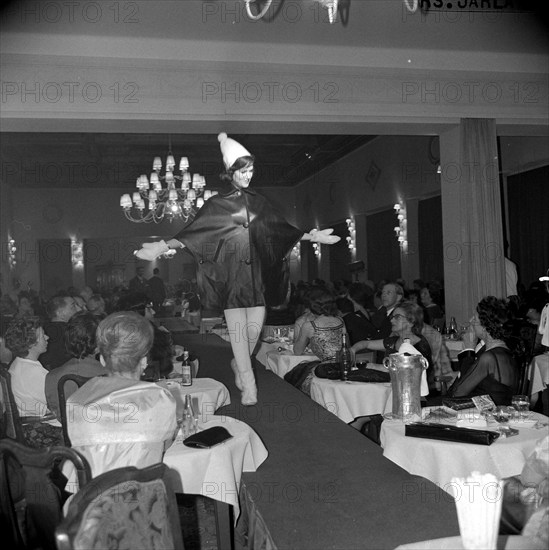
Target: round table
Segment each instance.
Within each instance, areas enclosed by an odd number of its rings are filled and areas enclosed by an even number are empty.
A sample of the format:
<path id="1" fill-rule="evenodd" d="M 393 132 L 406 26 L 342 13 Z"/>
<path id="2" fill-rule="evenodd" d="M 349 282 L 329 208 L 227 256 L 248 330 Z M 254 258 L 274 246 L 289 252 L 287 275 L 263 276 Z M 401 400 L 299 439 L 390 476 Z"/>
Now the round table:
<path id="1" fill-rule="evenodd" d="M 384 456 L 410 473 L 429 479 L 450 494 L 452 487 L 451 481 L 453 477 L 467 477 L 474 471 L 478 471 L 482 474 L 490 473 L 501 479 L 520 474 L 527 458 L 533 451 L 537 442 L 547 434 L 548 417 L 534 412 L 529 412 L 529 418 L 537 419 L 546 425 L 543 429 L 528 427 L 522 427 L 520 422 L 509 424 L 513 427 L 518 427 L 520 434 L 507 438 L 499 438 L 490 446 L 411 437 L 405 436 L 405 424 L 401 421 L 385 419 L 381 426 L 380 438 Z M 494 422 L 481 429 L 496 431 L 498 425 Z"/>
<path id="2" fill-rule="evenodd" d="M 345 422 L 350 423 L 358 417 L 385 413 L 388 407 L 389 413 L 392 407 L 391 392 L 391 383 L 366 383 L 324 379 L 315 376 L 312 380 L 310 388 L 311 398 Z"/>
<path id="3" fill-rule="evenodd" d="M 174 476 L 173 487 L 176 492 L 183 492 L 193 494 L 200 494 L 224 502 L 233 506 L 235 523 L 239 515 L 239 503 L 238 496 L 242 472 L 253 472 L 264 462 L 268 455 L 267 450 L 259 437 L 253 429 L 245 423 L 229 417 L 221 416 L 216 416 L 205 422 L 199 421 L 199 430 L 204 430 L 216 426 L 221 426 L 227 429 L 233 437 L 222 443 L 208 449 L 198 449 L 185 446 L 180 432 L 173 443 L 164 454 L 163 462 L 177 472 L 180 476 Z"/>

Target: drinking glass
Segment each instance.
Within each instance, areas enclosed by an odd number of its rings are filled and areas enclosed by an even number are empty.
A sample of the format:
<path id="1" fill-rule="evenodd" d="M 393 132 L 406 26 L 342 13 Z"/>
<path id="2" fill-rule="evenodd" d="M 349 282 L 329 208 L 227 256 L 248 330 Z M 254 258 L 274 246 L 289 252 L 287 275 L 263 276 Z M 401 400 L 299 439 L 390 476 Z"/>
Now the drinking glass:
<path id="1" fill-rule="evenodd" d="M 511 402 L 513 407 L 517 410 L 519 420 L 525 418 L 529 409 L 530 402 L 528 395 L 514 395 Z"/>

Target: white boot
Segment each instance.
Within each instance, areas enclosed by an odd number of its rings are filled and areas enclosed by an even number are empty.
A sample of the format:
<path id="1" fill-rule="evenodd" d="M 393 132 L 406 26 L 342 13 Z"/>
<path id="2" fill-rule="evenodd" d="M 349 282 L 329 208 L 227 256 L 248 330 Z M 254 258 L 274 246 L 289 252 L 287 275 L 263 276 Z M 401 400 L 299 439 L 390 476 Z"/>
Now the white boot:
<path id="1" fill-rule="evenodd" d="M 241 391 L 243 390 L 242 382 L 241 381 L 240 376 L 236 362 L 235 358 L 231 359 L 230 364 L 232 370 L 235 376 L 235 384 L 237 388 Z"/>
<path id="2" fill-rule="evenodd" d="M 243 371 L 239 371 L 239 375 L 242 386 L 242 390 L 241 404 L 245 406 L 251 406 L 257 404 L 257 388 L 253 371 L 250 369 Z"/>

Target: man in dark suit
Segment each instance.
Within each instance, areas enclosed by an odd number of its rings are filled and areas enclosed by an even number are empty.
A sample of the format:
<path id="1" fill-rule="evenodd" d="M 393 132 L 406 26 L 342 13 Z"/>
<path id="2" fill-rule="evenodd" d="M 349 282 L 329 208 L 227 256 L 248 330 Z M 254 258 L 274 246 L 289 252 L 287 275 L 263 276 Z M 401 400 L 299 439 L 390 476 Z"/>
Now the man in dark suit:
<path id="1" fill-rule="evenodd" d="M 166 292 L 165 285 L 162 279 L 159 275 L 160 271 L 159 268 L 153 268 L 153 276 L 148 281 L 150 292 L 150 297 L 153 304 L 153 308 L 155 311 L 157 316 L 162 317 L 162 311 L 163 303 L 166 297 Z"/>
<path id="2" fill-rule="evenodd" d="M 141 266 L 136 268 L 136 275 L 129 282 L 129 289 L 130 293 L 135 294 L 144 294 L 150 298 L 150 289 L 149 284 L 147 280 L 144 276 L 145 268 Z"/>
<path id="3" fill-rule="evenodd" d="M 374 314 L 371 319 L 373 324 L 377 330 L 377 334 L 371 339 L 383 339 L 390 335 L 392 331 L 391 323 L 390 319 L 393 311 L 404 296 L 404 290 L 399 284 L 390 282 L 384 285 L 381 294 L 381 301 L 382 305 Z"/>

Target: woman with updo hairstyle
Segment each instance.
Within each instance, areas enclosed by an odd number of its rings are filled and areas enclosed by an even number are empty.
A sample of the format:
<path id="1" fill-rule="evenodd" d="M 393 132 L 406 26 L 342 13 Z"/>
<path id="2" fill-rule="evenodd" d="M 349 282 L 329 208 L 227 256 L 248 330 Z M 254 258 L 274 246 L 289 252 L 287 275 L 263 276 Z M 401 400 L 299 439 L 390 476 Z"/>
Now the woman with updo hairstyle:
<path id="1" fill-rule="evenodd" d="M 305 361 L 300 363 L 286 374 L 284 379 L 306 394 L 310 396 L 310 386 L 315 374 L 315 368 L 322 362 L 335 362 L 342 343 L 342 336 L 346 331 L 344 322 L 338 315 L 335 295 L 325 287 L 316 286 L 309 294 L 309 308 L 312 316 L 310 320 L 304 322 L 294 343 L 293 350 L 295 355 L 302 355 L 307 347 L 321 360 Z"/>
<path id="2" fill-rule="evenodd" d="M 325 288 L 321 287 L 317 287 L 309 294 L 309 308 L 313 317 L 304 323 L 294 344 L 294 355 L 302 355 L 306 347 L 310 347 L 314 354 L 322 360 L 326 360 L 334 358 L 341 347 L 342 335 L 345 331 L 345 326 L 343 321 L 338 315 L 338 310 L 336 304 L 335 296 Z"/>
<path id="3" fill-rule="evenodd" d="M 468 397 L 489 394 L 497 405 L 510 405 L 512 396 L 517 391 L 518 369 L 515 361 L 507 343 L 511 335 L 512 327 L 512 321 L 506 300 L 489 296 L 484 298 L 478 303 L 475 314 L 470 321 L 470 326 L 463 336 L 464 349 L 472 351 L 467 354 L 462 352 L 458 358 L 460 362 L 461 377 L 457 379 L 447 392 L 450 397 Z M 482 340 L 484 345 L 476 356 L 473 351 L 478 340 Z"/>
<path id="4" fill-rule="evenodd" d="M 110 315 L 100 322 L 97 331 L 97 345 L 99 349 L 101 362 L 106 368 L 107 376 L 92 378 L 70 396 L 67 402 L 68 418 L 68 431 L 72 447 L 84 454 L 90 464 L 94 477 L 106 471 L 121 467 L 132 466 L 143 468 L 161 461 L 165 450 L 173 441 L 177 427 L 176 418 L 176 403 L 170 391 L 150 382 L 141 381 L 140 377 L 147 364 L 147 357 L 153 342 L 153 329 L 150 322 L 138 313 L 121 311 Z"/>

